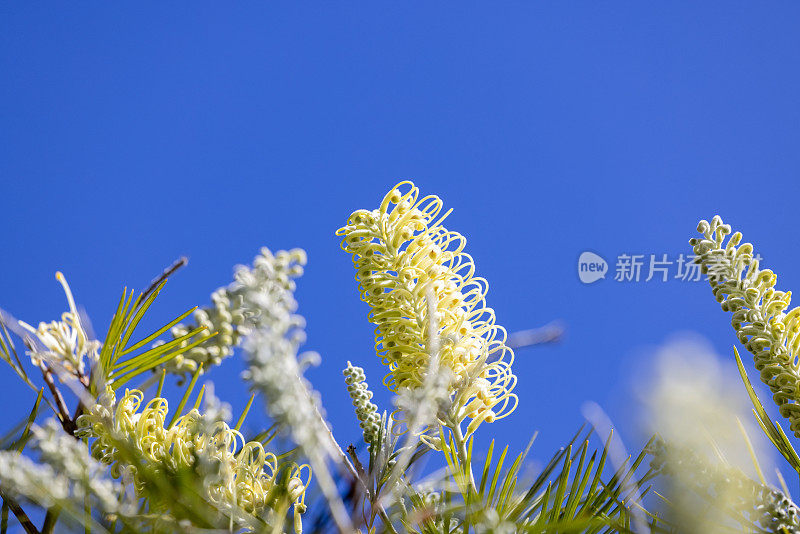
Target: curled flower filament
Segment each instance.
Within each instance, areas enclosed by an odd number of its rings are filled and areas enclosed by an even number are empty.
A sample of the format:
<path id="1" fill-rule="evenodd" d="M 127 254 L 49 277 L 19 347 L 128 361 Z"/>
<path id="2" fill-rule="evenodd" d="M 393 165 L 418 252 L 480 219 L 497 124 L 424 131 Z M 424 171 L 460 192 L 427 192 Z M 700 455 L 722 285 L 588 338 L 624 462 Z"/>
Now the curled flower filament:
<path id="1" fill-rule="evenodd" d="M 250 514 L 259 514 L 266 508 L 273 508 L 280 493 L 276 491 L 279 468 L 278 459 L 273 453 L 265 451 L 263 445 L 258 441 L 245 442 L 241 433 L 231 428 L 223 421 L 213 421 L 210 426 L 201 424 L 203 416 L 196 408 L 181 417 L 171 426 L 167 423 L 168 403 L 163 397 L 155 397 L 142 408 L 143 394 L 138 390 L 126 390 L 125 395 L 115 404 L 113 391 L 108 390 L 98 404 L 79 418 L 79 436 L 95 438 L 91 448 L 92 456 L 111 466 L 111 475 L 118 478 L 124 469 L 132 469 L 119 458 L 119 452 L 114 446 L 113 436 L 126 436 L 147 460 L 174 469 L 194 466 L 200 454 L 219 463 L 221 476 L 210 479 L 206 486 L 209 500 L 217 505 L 234 506 Z M 311 472 L 307 465 L 299 466 L 291 464 L 288 475 L 288 493 L 298 512 L 303 510 L 305 493 L 310 481 Z M 143 488 L 133 469 L 134 483 L 140 492 Z M 109 415 L 113 411 L 113 427 L 108 429 Z"/>
<path id="2" fill-rule="evenodd" d="M 754 356 L 755 367 L 759 371 L 761 380 L 770 388 L 781 415 L 788 418 L 794 435 L 800 438 L 800 364 L 798 360 L 800 345 L 800 306 L 786 312 L 790 305 L 791 293 L 775 290 L 777 277 L 771 270 L 759 268 L 759 261 L 753 255 L 753 246 L 749 243 L 741 244 L 742 234 L 736 231 L 725 243 L 726 236 L 731 235 L 731 227 L 725 224 L 718 215 L 710 221 L 701 220 L 697 229 L 703 236 L 691 240 L 697 262 L 701 264 L 703 272 L 707 274 L 715 297 L 721 304 L 724 311 L 732 312 L 732 324 L 739 340 Z"/>
<path id="3" fill-rule="evenodd" d="M 352 254 L 361 297 L 371 308 L 368 318 L 375 326 L 375 349 L 390 371 L 383 382 L 392 390 L 421 388 L 433 351 L 438 354 L 440 365 L 451 370 L 455 378 L 451 393 L 456 406 L 458 420 L 471 419 L 469 434 L 483 421 L 490 422 L 507 415 L 516 407 L 517 397 L 512 392 L 517 379 L 510 370 L 514 352 L 506 345 L 506 331 L 495 323 L 494 311 L 485 304 L 487 280 L 476 276 L 473 259 L 463 251 L 467 241 L 461 234 L 447 230 L 441 223 L 450 212 L 442 213 L 442 200 L 433 195 L 419 198 L 419 189 L 407 180 L 392 188 L 375 211 L 359 210 L 351 214 L 347 225 L 336 232 L 342 239 L 342 249 Z M 429 313 L 429 293 L 433 311 Z"/>

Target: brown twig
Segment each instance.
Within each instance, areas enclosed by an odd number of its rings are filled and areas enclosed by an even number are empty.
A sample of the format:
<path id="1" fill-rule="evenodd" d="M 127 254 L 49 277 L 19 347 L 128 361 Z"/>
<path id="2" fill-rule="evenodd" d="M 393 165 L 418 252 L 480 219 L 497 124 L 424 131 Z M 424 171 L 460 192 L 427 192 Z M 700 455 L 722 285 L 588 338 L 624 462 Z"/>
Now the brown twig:
<path id="1" fill-rule="evenodd" d="M 330 428 L 317 407 L 315 405 L 315 413 L 317 417 L 328 432 L 328 437 L 338 453 L 339 459 L 345 466 L 349 473 L 358 484 L 363 492 L 369 497 L 370 491 L 366 483 L 348 456 L 344 451 L 335 438 Z M 385 509 L 381 503 L 376 503 L 378 513 L 388 530 L 397 534 L 391 522 Z"/>
<path id="2" fill-rule="evenodd" d="M 0 491 L 0 496 L 11 510 L 24 529 L 29 534 L 41 534 L 21 507 L 15 500 L 9 497 L 3 492 Z"/>
<path id="3" fill-rule="evenodd" d="M 51 507 L 47 510 L 42 529 L 42 534 L 52 534 L 54 530 L 56 524 L 60 515 L 60 508 L 56 505 Z"/>
<path id="4" fill-rule="evenodd" d="M 47 365 L 40 361 L 39 366 L 42 372 L 44 380 L 56 403 L 63 428 L 68 434 L 73 435 L 77 428 L 73 420 L 70 415 L 69 410 L 60 391 L 55 384 L 52 371 Z"/>
<path id="5" fill-rule="evenodd" d="M 363 467 L 357 455 L 355 446 L 351 443 L 347 447 L 346 451 L 352 460 L 355 468 L 357 472 L 360 476 L 365 476 L 365 472 Z"/>
<path id="6" fill-rule="evenodd" d="M 137 300 L 139 304 L 143 303 L 152 292 L 164 281 L 182 267 L 186 266 L 188 263 L 188 258 L 184 256 L 177 260 L 160 274 L 156 279 L 152 280 L 150 284 L 142 293 Z"/>

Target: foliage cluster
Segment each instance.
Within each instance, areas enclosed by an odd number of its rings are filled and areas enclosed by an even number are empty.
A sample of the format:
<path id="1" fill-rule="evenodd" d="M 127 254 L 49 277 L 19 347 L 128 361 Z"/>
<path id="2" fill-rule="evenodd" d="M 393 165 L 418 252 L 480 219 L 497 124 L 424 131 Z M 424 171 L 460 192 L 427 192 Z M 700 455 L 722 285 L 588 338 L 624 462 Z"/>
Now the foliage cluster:
<path id="1" fill-rule="evenodd" d="M 465 251 L 466 238 L 443 225 L 448 214 L 438 196 L 422 196 L 412 182 L 402 182 L 390 190 L 375 209 L 355 211 L 337 232 L 345 252 L 352 255 L 360 296 L 369 308 L 368 320 L 375 325 L 375 353 L 389 369 L 382 383 L 394 393 L 394 409 L 383 411 L 375 404 L 363 369 L 348 362 L 343 381 L 363 433 L 363 444 L 342 447 L 327 423 L 321 401 L 303 372 L 320 359 L 316 353 L 304 352 L 304 319 L 296 313 L 295 282 L 307 261 L 303 250 L 261 251 L 250 267 L 237 267 L 233 283 L 214 292 L 208 307 L 189 309 L 154 331 L 139 336 L 139 325 L 180 263 L 169 269 L 142 293 L 124 290 L 103 339 L 93 339 L 63 275 L 56 275 L 66 294 L 68 309 L 58 321 L 31 326 L 4 313 L 0 318 L 0 356 L 32 391 L 32 408 L 0 442 L 0 534 L 17 527 L 30 534 L 69 530 L 104 532 L 385 532 L 392 533 L 697 532 L 697 516 L 718 510 L 712 530 L 723 532 L 800 532 L 800 516 L 786 489 L 771 487 L 763 477 L 754 451 L 755 480 L 720 455 L 715 458 L 654 435 L 636 456 L 620 451 L 612 434 L 599 427 L 579 430 L 534 476 L 527 477 L 527 449 L 516 455 L 493 441 L 484 456 L 474 451 L 475 432 L 491 432 L 490 423 L 511 415 L 517 405 L 512 345 L 486 301 L 488 286 Z M 738 339 L 753 355 L 755 366 L 795 436 L 800 436 L 800 307 L 787 312 L 791 293 L 775 290 L 776 275 L 760 268 L 751 244 L 741 244 L 741 236 L 717 218 L 701 222 L 691 246 L 724 310 L 731 312 Z M 253 392 L 247 407 L 233 421 L 227 407 L 215 398 L 210 381 L 197 388 L 206 371 L 234 354 L 239 346 L 249 367 L 242 377 Z M 800 473 L 800 459 L 789 437 L 761 404 L 737 352 L 735 357 L 760 427 L 791 468 Z M 257 435 L 243 436 L 243 422 L 257 397 L 275 424 Z M 167 378 L 186 385 L 174 409 L 162 395 Z M 590 436 L 602 433 L 595 447 Z"/>

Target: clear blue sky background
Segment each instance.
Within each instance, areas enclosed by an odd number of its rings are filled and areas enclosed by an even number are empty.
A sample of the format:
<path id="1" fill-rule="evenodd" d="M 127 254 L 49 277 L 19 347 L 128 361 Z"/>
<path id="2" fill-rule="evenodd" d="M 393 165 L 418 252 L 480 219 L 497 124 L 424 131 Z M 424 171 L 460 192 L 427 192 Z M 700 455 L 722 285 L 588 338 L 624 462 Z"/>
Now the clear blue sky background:
<path id="1" fill-rule="evenodd" d="M 644 347 L 656 345 L 678 330 L 698 330 L 724 355 L 730 355 L 735 336 L 705 283 L 619 283 L 607 278 L 587 287 L 579 282 L 575 265 L 580 252 L 593 249 L 611 262 L 621 253 L 686 254 L 698 219 L 720 214 L 753 241 L 783 288 L 800 288 L 796 224 L 800 169 L 800 57 L 799 6 L 791 3 L 708 2 L 702 3 L 367 3 L 299 5 L 273 2 L 266 4 L 71 4 L 67 10 L 34 3 L 0 5 L 0 219 L 3 231 L 0 270 L 0 306 L 28 322 L 55 319 L 67 306 L 53 273 L 62 269 L 99 332 L 105 330 L 123 285 L 142 287 L 179 255 L 188 255 L 191 264 L 172 279 L 153 311 L 151 326 L 207 299 L 210 291 L 230 281 L 233 264 L 249 262 L 260 247 L 305 247 L 310 262 L 296 294 L 308 323 L 308 348 L 320 351 L 324 363 L 308 374 L 322 395 L 337 434 L 348 440 L 358 436 L 340 374 L 348 359 L 364 366 L 383 408 L 391 397 L 378 386 L 385 371 L 373 351 L 373 329 L 358 298 L 350 260 L 333 234 L 355 208 L 372 208 L 397 180 L 409 178 L 456 210 L 447 224 L 468 237 L 468 251 L 490 285 L 488 301 L 510 332 L 562 319 L 569 333 L 559 346 L 519 351 L 515 365 L 521 406 L 514 415 L 489 427 L 501 440 L 521 449 L 534 430 L 541 430 L 538 457 L 544 457 L 580 425 L 582 402 L 596 400 L 624 427 L 629 380 Z M 7 426 L 34 399 L 8 371 L 0 375 L 0 425 Z M 237 378 L 243 365 L 237 357 L 210 373 L 219 394 L 240 410 L 248 394 Z"/>

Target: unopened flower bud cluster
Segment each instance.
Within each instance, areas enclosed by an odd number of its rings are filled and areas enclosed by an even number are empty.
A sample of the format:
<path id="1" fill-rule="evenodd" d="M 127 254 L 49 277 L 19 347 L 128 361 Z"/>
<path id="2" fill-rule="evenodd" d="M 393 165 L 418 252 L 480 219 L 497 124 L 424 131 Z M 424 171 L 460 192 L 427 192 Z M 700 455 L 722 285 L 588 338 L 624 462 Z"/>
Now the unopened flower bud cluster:
<path id="1" fill-rule="evenodd" d="M 800 438 L 800 370 L 796 363 L 800 350 L 800 306 L 788 311 L 791 301 L 791 291 L 776 290 L 777 275 L 769 269 L 761 269 L 758 260 L 753 255 L 753 244 L 742 242 L 742 234 L 736 231 L 726 240 L 732 229 L 717 215 L 709 222 L 703 219 L 698 225 L 698 230 L 703 236 L 690 240 L 704 273 L 708 273 L 714 295 L 721 304 L 723 310 L 732 313 L 732 325 L 740 342 L 753 354 L 755 366 L 762 380 L 770 389 L 781 414 L 789 419 L 791 431 Z"/>
<path id="2" fill-rule="evenodd" d="M 260 303 L 277 303 L 286 308 L 297 309 L 293 293 L 295 286 L 294 279 L 302 275 L 306 259 L 306 253 L 301 249 L 272 253 L 266 246 L 254 260 L 252 267 L 238 266 L 235 271 L 233 284 L 217 289 L 211 296 L 212 306 L 196 310 L 193 316 L 195 325 L 179 325 L 170 330 L 173 338 L 181 337 L 198 327 L 205 327 L 210 334 L 216 331 L 217 335 L 173 359 L 165 365 L 168 371 L 178 374 L 193 373 L 201 363 L 206 369 L 221 362 L 225 358 L 231 356 L 235 347 L 241 343 L 242 339 L 259 326 L 270 321 Z M 188 340 L 183 343 L 188 344 L 193 340 Z"/>
<path id="3" fill-rule="evenodd" d="M 378 408 L 375 404 L 371 402 L 373 394 L 368 388 L 368 386 L 363 368 L 354 366 L 348 361 L 348 366 L 343 372 L 349 395 L 356 410 L 356 414 L 363 432 L 364 439 L 366 443 L 371 444 L 379 436 L 381 420 L 377 412 Z"/>

